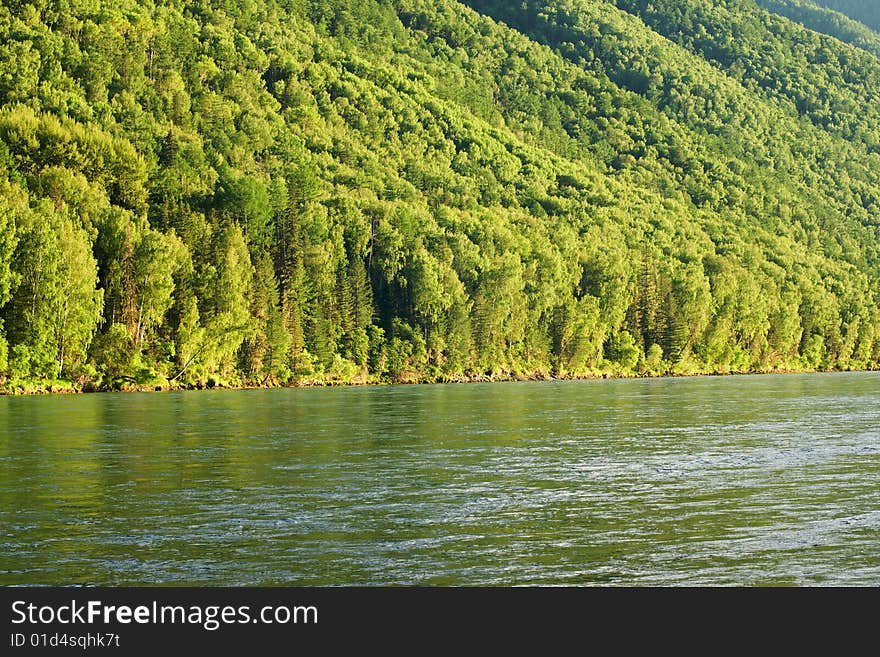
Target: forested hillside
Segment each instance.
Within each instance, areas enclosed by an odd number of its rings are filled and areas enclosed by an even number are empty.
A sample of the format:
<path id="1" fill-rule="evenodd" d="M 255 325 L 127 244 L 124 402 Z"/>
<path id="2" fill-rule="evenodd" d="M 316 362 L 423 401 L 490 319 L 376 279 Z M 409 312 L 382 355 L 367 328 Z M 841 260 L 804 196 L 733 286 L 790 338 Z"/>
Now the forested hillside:
<path id="1" fill-rule="evenodd" d="M 8 389 L 232 385 L 871 368 L 880 362 L 880 50 L 875 32 L 815 6 L 798 19 L 795 3 L 742 0 L 559 0 L 544 2 L 388 0 L 164 0 L 6 0 L 0 10 L 0 384 Z"/>
<path id="2" fill-rule="evenodd" d="M 880 55 L 880 33 L 869 28 L 863 23 L 811 0 L 756 0 L 758 5 L 770 11 L 789 18 L 811 29 L 864 49 L 876 55 Z M 828 2 L 829 7 L 833 4 Z"/>
<path id="3" fill-rule="evenodd" d="M 813 0 L 817 5 L 837 11 L 865 24 L 876 31 L 880 31 L 880 5 L 874 0 Z"/>

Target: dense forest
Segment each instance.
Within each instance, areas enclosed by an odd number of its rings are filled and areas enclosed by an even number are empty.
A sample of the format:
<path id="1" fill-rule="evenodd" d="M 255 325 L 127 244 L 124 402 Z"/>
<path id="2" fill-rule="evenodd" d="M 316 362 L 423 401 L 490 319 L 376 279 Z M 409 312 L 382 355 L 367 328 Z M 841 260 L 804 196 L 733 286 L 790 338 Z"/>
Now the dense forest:
<path id="1" fill-rule="evenodd" d="M 861 22 L 875 30 L 880 30 L 880 5 L 874 0 L 814 0 L 814 4 L 828 9 L 835 10 L 853 19 Z"/>
<path id="2" fill-rule="evenodd" d="M 806 0 L 756 0 L 758 5 L 773 12 L 791 19 L 812 30 L 831 36 L 880 56 L 880 33 L 869 28 L 862 22 L 855 20 L 840 12 L 828 9 L 836 3 L 828 2 L 824 5 Z M 838 6 L 847 4 L 839 1 Z M 880 29 L 879 23 L 876 29 Z M 857 15 L 854 11 L 852 15 Z"/>
<path id="3" fill-rule="evenodd" d="M 565 377 L 876 368 L 880 362 L 880 40 L 875 3 L 792 0 L 552 0 L 541 2 L 422 0 L 3 0 L 0 13 L 0 384 L 6 391 Z"/>

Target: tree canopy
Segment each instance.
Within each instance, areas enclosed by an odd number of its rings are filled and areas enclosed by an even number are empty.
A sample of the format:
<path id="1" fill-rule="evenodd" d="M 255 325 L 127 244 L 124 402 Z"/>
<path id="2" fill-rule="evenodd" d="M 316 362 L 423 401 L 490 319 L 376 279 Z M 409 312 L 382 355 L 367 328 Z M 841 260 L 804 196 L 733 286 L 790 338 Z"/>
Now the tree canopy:
<path id="1" fill-rule="evenodd" d="M 0 386 L 64 380 L 79 388 L 173 385 L 274 385 L 300 382 L 454 380 L 492 376 L 565 376 L 870 368 L 880 363 L 880 36 L 870 28 L 870 3 L 812 3 L 798 0 L 504 1 L 347 0 L 36 0 L 0 8 Z"/>

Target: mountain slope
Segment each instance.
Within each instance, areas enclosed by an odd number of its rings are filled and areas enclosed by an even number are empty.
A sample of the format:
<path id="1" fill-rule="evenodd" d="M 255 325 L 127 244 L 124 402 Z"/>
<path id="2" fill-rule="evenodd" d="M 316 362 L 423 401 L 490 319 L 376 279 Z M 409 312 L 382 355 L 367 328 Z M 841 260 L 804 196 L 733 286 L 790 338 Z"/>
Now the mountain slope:
<path id="1" fill-rule="evenodd" d="M 770 11 L 786 17 L 808 28 L 833 37 L 872 53 L 876 56 L 880 56 L 880 34 L 869 28 L 864 24 L 848 17 L 840 12 L 820 6 L 808 0 L 756 0 L 758 5 Z"/>
<path id="2" fill-rule="evenodd" d="M 880 355 L 877 299 L 880 196 L 880 140 L 869 104 L 880 66 L 865 51 L 814 34 L 743 3 L 712 2 L 713 11 L 686 6 L 696 38 L 663 38 L 683 17 L 670 4 L 667 15 L 626 3 L 508 3 L 328 0 L 321 2 L 83 3 L 75 9 L 53 1 L 0 9 L 3 57 L 0 74 L 0 251 L 0 372 L 9 385 L 61 377 L 87 387 L 385 379 L 452 379 L 496 375 L 634 373 L 873 367 Z M 701 30 L 738 34 L 743 25 L 776 38 L 776 55 L 747 40 L 710 53 Z M 820 102 L 801 103 L 800 85 L 824 86 Z M 803 73 L 813 48 L 827 51 L 828 64 Z M 777 57 L 795 42 L 798 56 Z"/>
<path id="3" fill-rule="evenodd" d="M 874 30 L 880 32 L 880 6 L 873 0 L 814 0 L 815 4 L 841 13 L 863 23 Z"/>

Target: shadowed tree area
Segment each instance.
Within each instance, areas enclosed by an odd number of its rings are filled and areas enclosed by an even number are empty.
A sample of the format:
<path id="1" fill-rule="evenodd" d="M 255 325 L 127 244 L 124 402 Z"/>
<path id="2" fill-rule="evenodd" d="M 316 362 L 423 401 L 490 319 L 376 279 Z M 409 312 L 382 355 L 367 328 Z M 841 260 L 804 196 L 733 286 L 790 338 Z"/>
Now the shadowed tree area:
<path id="1" fill-rule="evenodd" d="M 832 10 L 836 11 L 864 24 L 876 31 L 880 32 L 880 6 L 872 0 L 813 0 L 814 4 Z"/>

